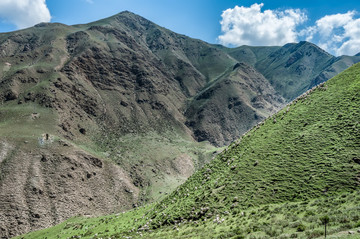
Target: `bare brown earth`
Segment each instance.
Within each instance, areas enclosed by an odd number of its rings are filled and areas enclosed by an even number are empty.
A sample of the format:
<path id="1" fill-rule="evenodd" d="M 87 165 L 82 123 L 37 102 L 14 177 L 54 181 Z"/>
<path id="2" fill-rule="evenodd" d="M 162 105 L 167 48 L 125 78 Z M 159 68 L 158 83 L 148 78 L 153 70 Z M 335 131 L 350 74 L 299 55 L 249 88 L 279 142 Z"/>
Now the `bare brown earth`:
<path id="1" fill-rule="evenodd" d="M 97 215 L 105 213 L 110 213 L 128 208 L 132 208 L 132 204 L 137 201 L 139 194 L 139 189 L 133 185 L 132 181 L 127 172 L 108 161 L 94 157 L 83 151 L 65 143 L 59 142 L 47 149 L 30 149 L 26 146 L 17 147 L 3 140 L 2 155 L 0 190 L 0 229 L 2 238 L 10 237 L 22 232 L 50 226 L 65 220 L 71 215 Z"/>

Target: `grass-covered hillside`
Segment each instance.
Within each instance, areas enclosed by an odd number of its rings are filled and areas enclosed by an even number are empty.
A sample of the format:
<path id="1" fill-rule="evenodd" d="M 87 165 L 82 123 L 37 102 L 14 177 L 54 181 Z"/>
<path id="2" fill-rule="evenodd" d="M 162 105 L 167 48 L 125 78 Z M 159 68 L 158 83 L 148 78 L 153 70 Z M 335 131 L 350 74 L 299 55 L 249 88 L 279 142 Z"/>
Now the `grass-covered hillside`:
<path id="1" fill-rule="evenodd" d="M 329 217 L 328 232 L 334 238 L 345 237 L 356 238 L 355 232 L 360 226 L 359 199 L 360 167 L 360 63 L 341 74 L 300 97 L 275 115 L 251 130 L 247 134 L 231 145 L 213 161 L 195 174 L 163 200 L 156 204 L 121 214 L 92 219 L 76 218 L 55 227 L 24 236 L 24 238 L 92 238 L 130 238 L 143 236 L 147 238 L 270 238 L 314 238 L 322 236 L 323 228 L 320 218 Z"/>
<path id="2" fill-rule="evenodd" d="M 334 195 L 341 193 L 350 192 L 359 188 L 360 177 L 360 107 L 360 65 L 358 64 L 319 87 L 303 95 L 278 113 L 250 131 L 221 154 L 211 163 L 195 174 L 168 197 L 156 206 L 150 217 L 152 218 L 151 226 L 157 227 L 163 224 L 169 224 L 184 220 L 199 220 L 208 216 L 229 212 L 236 214 L 247 208 L 268 203 L 278 203 L 288 201 L 300 201 L 318 197 Z"/>
<path id="3" fill-rule="evenodd" d="M 132 211 L 94 218 L 75 217 L 54 227 L 17 237 L 17 239 L 24 238 L 28 239 L 75 238 L 152 238 L 205 238 L 232 238 L 236 239 L 245 238 L 261 239 L 266 238 L 324 238 L 324 226 L 321 219 L 325 217 L 330 218 L 327 227 L 327 234 L 329 239 L 337 239 L 341 238 L 352 239 L 359 238 L 358 230 L 360 229 L 359 210 L 360 190 L 351 193 L 297 202 L 290 202 L 257 206 L 245 209 L 240 214 L 219 214 L 207 219 L 194 221 L 186 221 L 173 225 L 166 225 L 154 230 L 143 230 L 140 225 L 149 219 L 145 212 L 153 211 L 153 207 L 140 208 Z"/>

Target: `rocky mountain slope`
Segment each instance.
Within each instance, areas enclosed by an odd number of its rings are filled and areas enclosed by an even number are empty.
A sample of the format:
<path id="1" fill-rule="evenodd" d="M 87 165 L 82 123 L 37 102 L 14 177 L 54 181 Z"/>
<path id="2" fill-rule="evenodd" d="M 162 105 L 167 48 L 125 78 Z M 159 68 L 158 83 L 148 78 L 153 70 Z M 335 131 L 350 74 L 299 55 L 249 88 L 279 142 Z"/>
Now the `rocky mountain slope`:
<path id="1" fill-rule="evenodd" d="M 275 89 L 279 93 L 287 100 L 292 100 L 304 92 L 325 81 L 333 77 L 360 60 L 359 56 L 347 56 L 335 57 L 326 52 L 310 42 L 302 42 L 298 43 L 290 43 L 280 47 L 254 47 L 244 46 L 237 48 L 227 50 L 232 57 L 239 61 L 249 63 L 267 79 Z"/>
<path id="2" fill-rule="evenodd" d="M 193 129 L 195 138 L 199 141 L 207 140 L 216 145 L 229 144 L 239 135 L 245 132 L 255 124 L 253 123 L 264 119 L 275 112 L 284 105 L 285 101 L 281 96 L 279 96 L 267 80 L 253 68 L 243 63 L 237 63 L 230 72 L 228 72 L 214 81 L 194 97 L 185 114 L 188 120 L 186 123 L 189 128 Z"/>
<path id="3" fill-rule="evenodd" d="M 358 106 L 360 102 L 360 62 L 327 82 L 305 93 L 279 112 L 258 125 L 232 144 L 202 169 L 198 171 L 172 193 L 156 204 L 130 211 L 122 215 L 116 214 L 98 218 L 77 218 L 51 228 L 23 236 L 27 238 L 62 238 L 73 237 L 90 238 L 94 237 L 169 238 L 288 238 L 323 238 L 324 228 L 323 221 L 327 218 L 327 233 L 340 238 L 358 238 L 359 223 L 360 149 L 360 111 Z"/>
<path id="4" fill-rule="evenodd" d="M 42 23 L 28 29 L 0 35 L 0 132 L 2 147 L 0 171 L 0 215 L 4 215 L 0 223 L 0 237 L 7 237 L 45 226 L 52 225 L 74 215 L 83 214 L 94 215 L 128 209 L 164 196 L 212 158 L 217 149 L 213 146 L 222 146 L 237 138 L 251 127 L 280 109 L 290 97 L 278 85 L 276 79 L 258 69 L 258 61 L 263 60 L 265 66 L 279 47 L 248 48 L 256 57 L 241 58 L 236 49 L 229 49 L 174 33 L 130 12 L 123 12 L 112 17 L 84 25 L 67 26 L 59 23 Z M 327 72 L 320 81 L 324 80 L 334 72 L 344 69 L 357 57 L 343 57 L 326 67 Z M 294 84 L 292 95 L 302 92 L 313 84 L 313 80 Z M 331 56 L 324 53 L 315 55 L 319 62 L 327 61 Z M 300 44 L 282 47 L 294 48 L 291 54 L 302 53 Z M 280 55 L 276 57 L 280 65 L 289 60 L 286 53 L 283 60 Z M 315 66 L 311 64 L 306 66 L 310 72 Z M 298 81 L 303 81 L 309 75 L 304 74 Z"/>

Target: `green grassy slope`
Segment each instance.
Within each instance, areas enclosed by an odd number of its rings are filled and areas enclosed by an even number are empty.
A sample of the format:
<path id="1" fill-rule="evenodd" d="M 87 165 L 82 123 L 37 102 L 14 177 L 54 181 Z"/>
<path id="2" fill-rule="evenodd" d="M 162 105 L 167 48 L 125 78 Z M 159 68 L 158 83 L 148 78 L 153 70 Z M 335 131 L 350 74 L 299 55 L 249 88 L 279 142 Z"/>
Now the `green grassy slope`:
<path id="1" fill-rule="evenodd" d="M 149 221 L 146 213 L 152 210 L 152 206 L 141 208 L 124 213 L 116 214 L 95 218 L 76 217 L 54 227 L 17 237 L 18 238 L 34 239 L 45 238 L 131 238 L 239 238 L 323 238 L 324 231 L 324 227 L 321 222 L 320 217 L 328 216 L 330 221 L 327 227 L 327 233 L 330 238 L 359 238 L 359 234 L 355 232 L 360 228 L 359 206 L 358 202 L 360 198 L 359 190 L 349 194 L 344 194 L 299 202 L 263 205 L 243 210 L 240 214 L 221 214 L 218 221 L 216 216 L 203 221 L 189 221 L 173 225 L 164 226 L 155 230 L 138 230 L 137 228 L 145 221 Z M 350 235 L 348 231 L 352 231 L 356 234 Z"/>
<path id="2" fill-rule="evenodd" d="M 199 171 L 155 208 L 157 212 L 153 214 L 152 225 L 156 227 L 164 223 L 172 223 L 180 218 L 191 219 L 198 219 L 204 216 L 200 209 L 210 207 L 205 215 L 219 213 L 231 210 L 238 211 L 256 205 L 288 201 L 294 201 L 351 191 L 359 187 L 360 127 L 359 121 L 360 115 L 359 103 L 360 99 L 360 64 L 353 67 L 309 93 L 301 97 L 273 117 L 265 121 L 264 125 L 254 128 L 237 142 L 233 144 L 206 167 Z M 163 213 L 170 216 L 164 218 Z"/>
<path id="3" fill-rule="evenodd" d="M 339 238 L 346 238 L 348 229 L 355 230 L 360 226 L 359 204 L 360 156 L 360 75 L 359 63 L 333 79 L 300 97 L 287 107 L 252 130 L 220 154 L 216 159 L 192 176 L 174 192 L 157 204 L 126 213 L 121 217 L 109 216 L 105 218 L 89 219 L 79 218 L 46 230 L 29 234 L 24 238 L 63 238 L 80 235 L 86 238 L 98 238 L 102 237 L 121 238 L 125 236 L 138 237 L 142 234 L 146 238 L 270 238 L 314 238 L 322 236 L 322 226 L 319 219 L 326 214 L 330 217 L 328 232 Z M 350 234 L 350 238 L 357 238 Z"/>

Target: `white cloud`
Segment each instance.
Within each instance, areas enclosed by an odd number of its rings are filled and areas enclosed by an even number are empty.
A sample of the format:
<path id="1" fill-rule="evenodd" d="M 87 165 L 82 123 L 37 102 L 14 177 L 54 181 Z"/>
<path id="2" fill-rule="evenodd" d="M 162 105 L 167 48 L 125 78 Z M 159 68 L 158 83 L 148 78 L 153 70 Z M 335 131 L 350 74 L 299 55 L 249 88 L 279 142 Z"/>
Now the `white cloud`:
<path id="1" fill-rule="evenodd" d="M 345 14 L 341 14 L 327 15 L 320 19 L 316 21 L 316 27 L 317 27 L 320 34 L 324 37 L 329 37 L 333 31 L 337 28 L 342 27 L 352 20 L 353 16 L 354 16 L 355 12 L 352 11 Z"/>
<path id="2" fill-rule="evenodd" d="M 218 39 L 221 44 L 237 46 L 244 45 L 282 45 L 291 42 L 297 41 L 298 35 L 296 28 L 307 20 L 307 17 L 305 13 L 298 9 L 290 9 L 282 11 L 270 10 L 260 11 L 264 4 L 254 4 L 249 7 L 237 6 L 232 9 L 225 10 L 222 15 L 221 28 L 223 35 L 220 35 Z"/>
<path id="3" fill-rule="evenodd" d="M 342 14 L 340 13 L 331 15 L 327 15 L 317 20 L 313 26 L 299 28 L 307 19 L 305 12 L 298 9 L 289 9 L 281 11 L 277 10 L 269 10 L 261 11 L 264 4 L 254 4 L 249 7 L 239 6 L 225 10 L 222 14 L 221 27 L 223 34 L 218 37 L 219 42 L 224 45 L 230 46 L 251 45 L 283 45 L 290 42 L 296 42 L 300 39 L 312 42 L 327 51 L 335 55 L 353 55 L 360 52 L 360 18 L 356 18 L 357 12 L 352 10 Z"/>
<path id="4" fill-rule="evenodd" d="M 343 43 L 340 47 L 340 48 L 335 51 L 336 55 L 354 55 L 360 52 L 360 39 L 352 39 Z"/>
<path id="5" fill-rule="evenodd" d="M 315 26 L 310 27 L 306 30 L 307 40 L 312 41 L 319 46 L 325 50 L 333 54 L 338 55 L 353 55 L 360 52 L 360 19 L 355 19 L 356 11 L 349 11 L 349 12 L 342 14 L 327 15 L 316 21 Z"/>
<path id="6" fill-rule="evenodd" d="M 46 4 L 45 0 L 0 0 L 0 19 L 11 23 L 15 25 L 20 29 L 32 26 L 38 23 L 43 22 L 48 22 L 51 20 L 51 16 Z"/>

